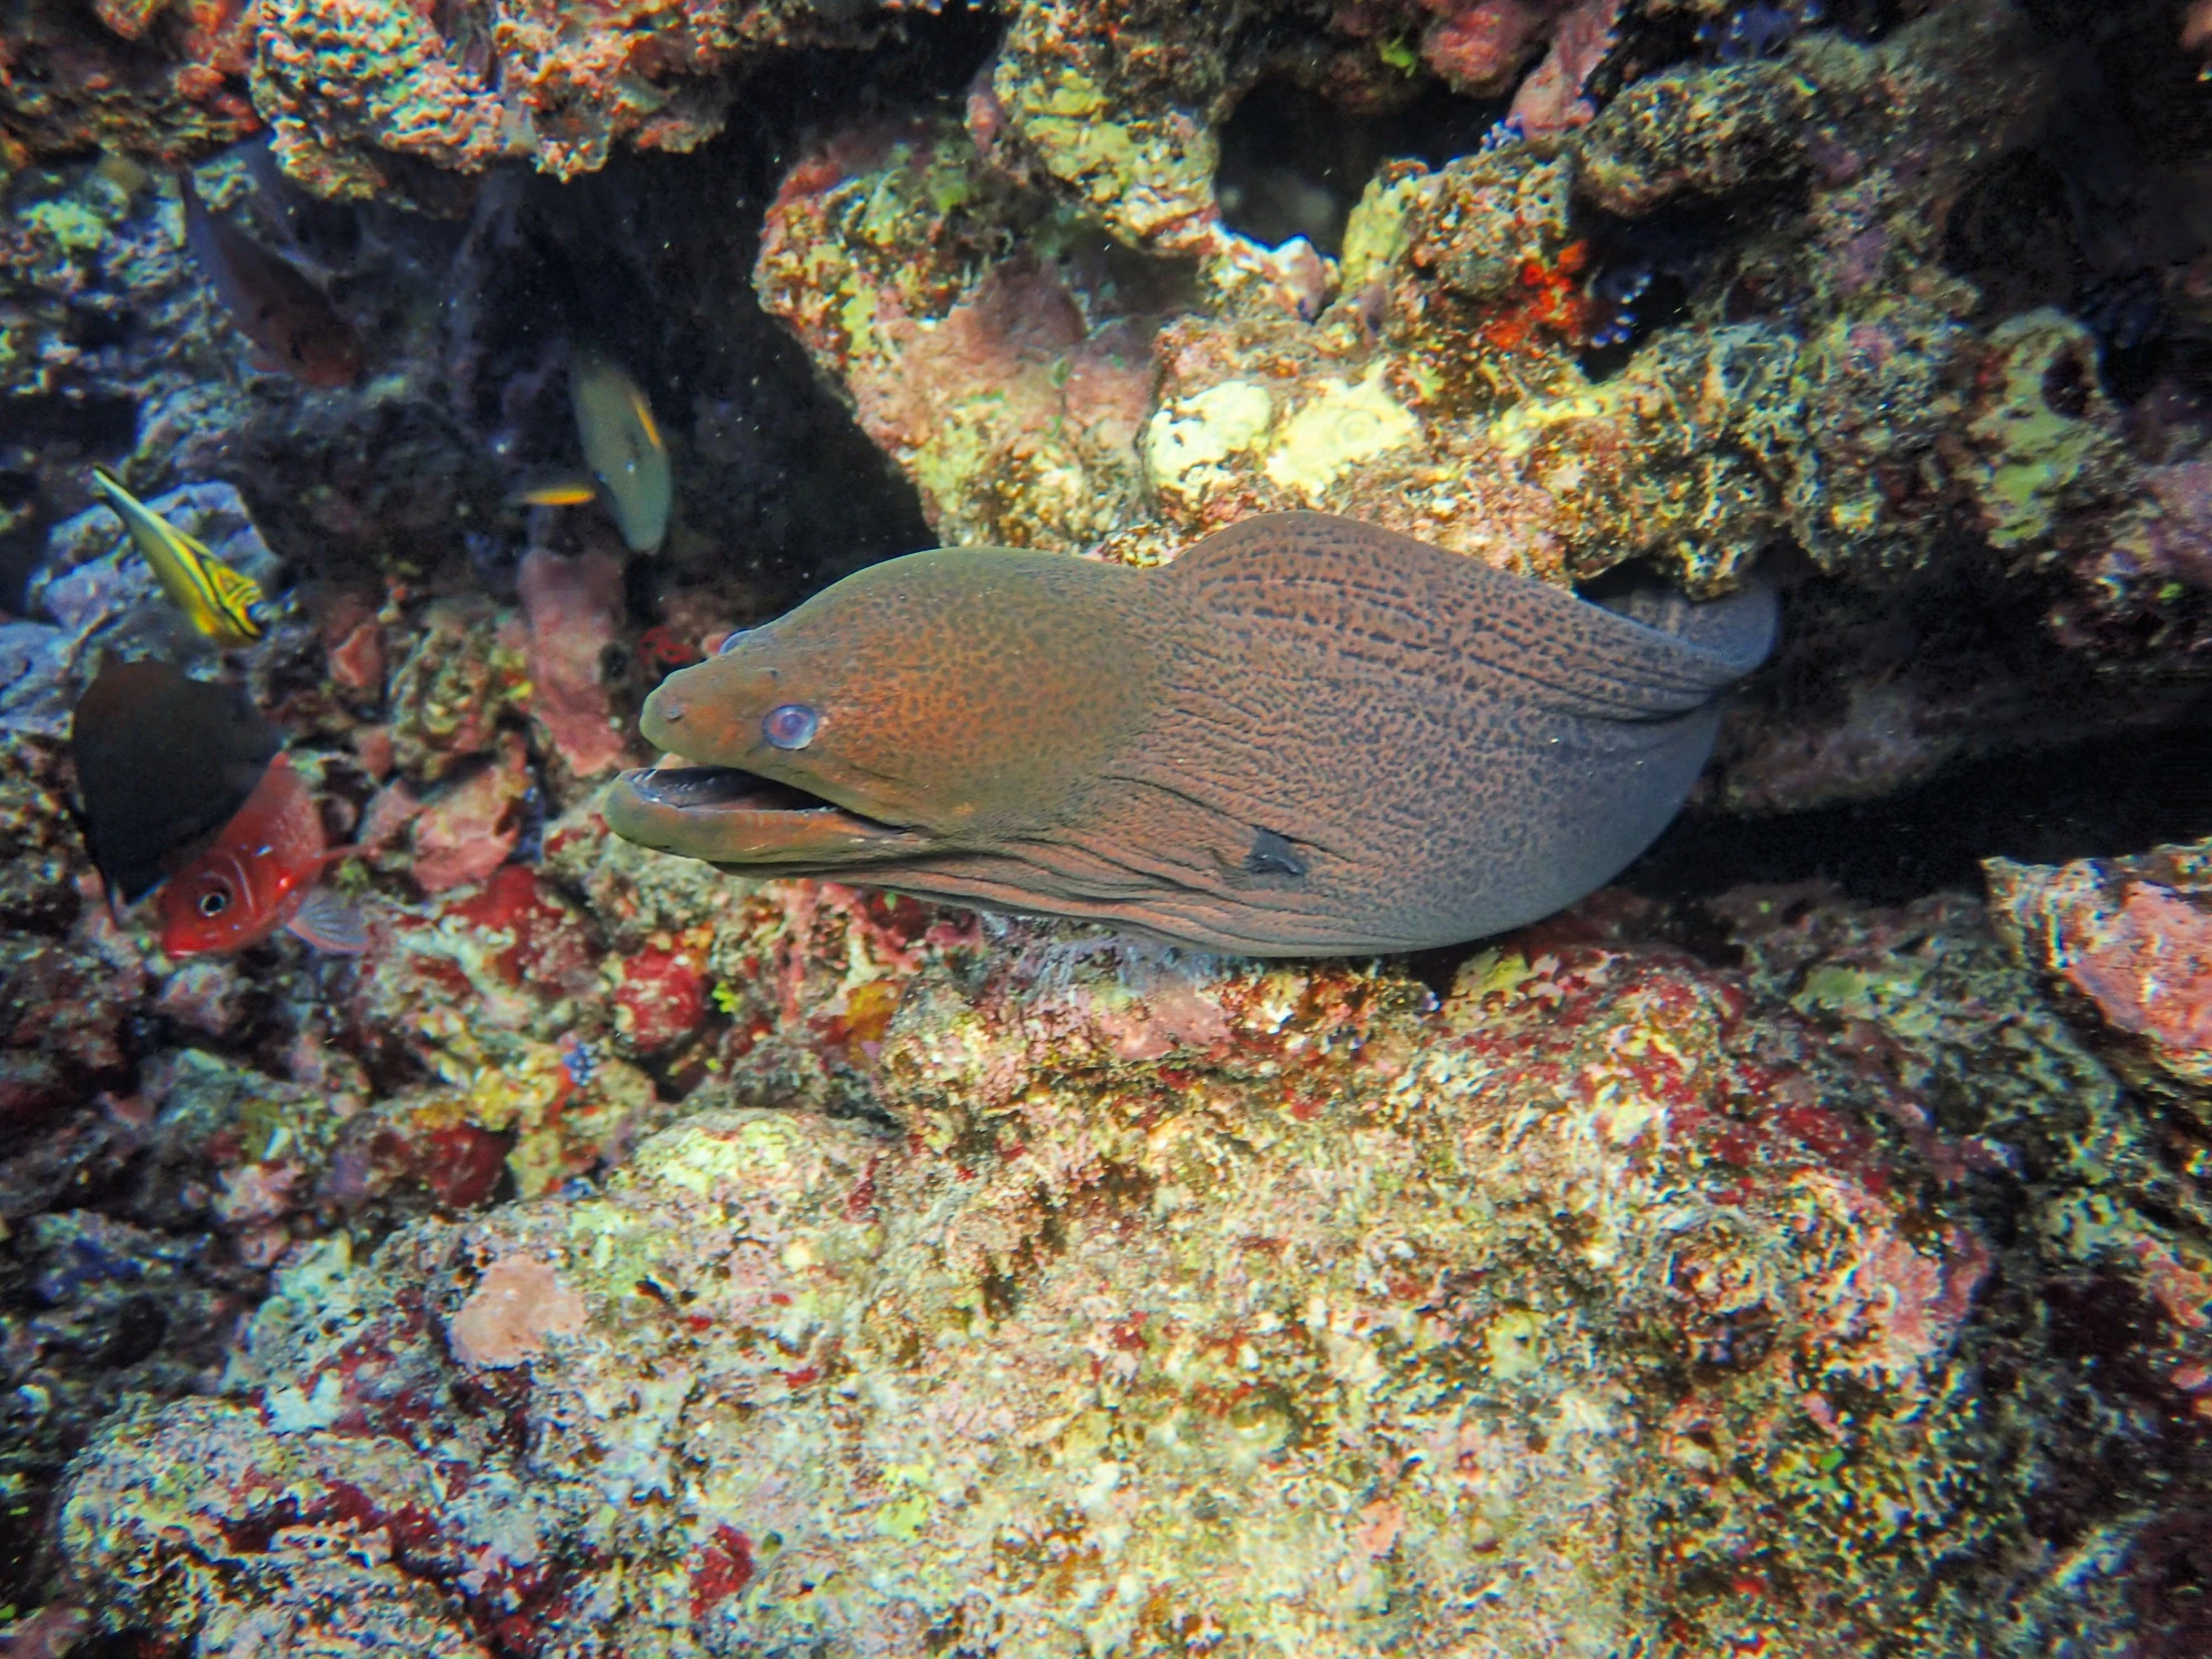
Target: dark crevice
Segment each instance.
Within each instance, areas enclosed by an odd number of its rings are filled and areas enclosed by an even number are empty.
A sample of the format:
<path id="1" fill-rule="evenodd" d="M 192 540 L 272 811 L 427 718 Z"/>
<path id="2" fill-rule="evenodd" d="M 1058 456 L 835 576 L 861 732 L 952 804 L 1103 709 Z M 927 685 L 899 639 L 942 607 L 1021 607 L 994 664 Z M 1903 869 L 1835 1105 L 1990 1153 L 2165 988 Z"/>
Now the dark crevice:
<path id="1" fill-rule="evenodd" d="M 506 490 L 530 475 L 574 470 L 578 454 L 562 369 L 572 343 L 585 343 L 618 361 L 646 391 L 671 450 L 677 491 L 669 544 L 656 559 L 633 561 L 625 594 L 633 621 L 653 623 L 669 590 L 698 584 L 722 588 L 739 619 L 775 615 L 856 567 L 933 543 L 913 487 L 866 438 L 797 340 L 761 308 L 751 280 L 766 213 L 785 173 L 833 127 L 875 115 L 904 118 L 934 110 L 953 112 L 997 42 L 999 21 L 985 10 L 965 6 L 903 20 L 898 36 L 869 53 L 808 51 L 777 59 L 746 78 L 729 129 L 691 155 L 620 153 L 602 171 L 564 184 L 518 170 L 488 185 L 473 234 L 484 286 L 464 298 L 463 418 L 488 435 Z M 508 533 L 478 551 L 478 573 L 502 585 L 523 542 L 511 507 Z"/>
<path id="2" fill-rule="evenodd" d="M 1795 188 L 1784 192 L 1765 190 L 1671 204 L 1644 218 L 1631 220 L 1578 203 L 1574 227 L 1588 248 L 1586 293 L 1591 302 L 1589 345 L 1580 358 L 1583 370 L 1592 380 L 1606 380 L 1626 366 L 1638 346 L 1657 329 L 1688 320 L 1692 294 L 1744 244 L 1773 225 L 1779 213 L 1798 209 Z"/>
<path id="3" fill-rule="evenodd" d="M 1955 767 L 1920 786 L 1881 800 L 1762 819 L 1682 818 L 1621 879 L 1648 897 L 1694 900 L 1743 883 L 1834 882 L 1855 899 L 1891 904 L 1944 889 L 1980 890 L 1980 859 L 1997 855 L 2037 864 L 2133 853 L 2155 844 L 2212 836 L 2212 701 L 2188 723 L 2165 730 L 2085 743 L 2039 755 L 2002 757 Z"/>
<path id="4" fill-rule="evenodd" d="M 138 411 L 136 402 L 128 398 L 65 396 L 12 397 L 0 401 L 0 505 L 19 509 L 36 495 L 41 466 L 58 454 L 73 451 L 91 458 L 128 451 L 134 440 Z M 0 539 L 0 611 L 20 611 L 26 582 L 43 557 L 50 520 L 45 513 L 35 513 Z"/>
<path id="5" fill-rule="evenodd" d="M 2045 0 L 2028 8 L 2056 42 L 2058 93 L 2038 135 L 1980 168 L 1949 213 L 1940 255 L 1946 268 L 1979 287 L 1983 321 L 2049 305 L 2071 313 L 2097 339 L 2102 386 L 2121 403 L 2134 403 L 2160 387 L 2198 401 L 2212 395 L 2212 314 L 2203 301 L 2211 253 L 2194 210 L 2196 161 L 2212 143 L 2212 116 L 2191 58 L 2175 49 L 2174 7 L 2083 7 Z"/>
<path id="6" fill-rule="evenodd" d="M 1320 93 L 1284 79 L 1266 79 L 1246 93 L 1221 128 L 1216 194 L 1225 222 L 1233 230 L 1271 248 L 1301 236 L 1330 257 L 1341 254 L 1346 221 L 1363 190 L 1385 160 L 1411 158 L 1433 167 L 1476 150 L 1506 109 L 1503 101 L 1462 97 L 1433 81 L 1397 110 L 1374 114 L 1353 113 Z"/>

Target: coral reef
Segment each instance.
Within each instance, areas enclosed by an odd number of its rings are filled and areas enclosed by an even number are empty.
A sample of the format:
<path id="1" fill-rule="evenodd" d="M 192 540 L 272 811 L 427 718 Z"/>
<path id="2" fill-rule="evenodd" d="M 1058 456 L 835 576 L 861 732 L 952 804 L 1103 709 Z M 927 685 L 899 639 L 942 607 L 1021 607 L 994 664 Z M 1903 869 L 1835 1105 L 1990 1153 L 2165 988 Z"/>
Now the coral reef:
<path id="1" fill-rule="evenodd" d="M 1170 298 L 1170 282 L 1132 268 L 1128 292 L 1114 284 L 1117 264 L 1100 240 L 1066 215 L 1024 200 L 981 163 L 963 130 L 949 123 L 853 134 L 790 176 L 769 211 L 756 278 L 766 307 L 795 330 L 819 362 L 833 366 L 863 430 L 909 473 L 939 534 L 948 540 L 1078 549 L 1121 525 L 1140 493 L 1135 441 L 1148 390 L 1153 307 Z"/>
<path id="2" fill-rule="evenodd" d="M 1153 562 L 1257 510 L 1346 511 L 1550 582 L 1615 583 L 1638 561 L 1705 595 L 1761 575 L 1787 585 L 1786 648 L 1725 735 L 1708 809 L 1767 811 L 1884 793 L 1965 756 L 2131 736 L 2200 709 L 2212 604 L 2212 328 L 2194 11 L 1953 0 L 1833 7 L 1685 0 L 1357 0 L 1336 6 L 705 4 L 626 13 L 291 0 L 257 7 L 20 4 L 0 61 L 0 1586 L 10 1652 L 303 1648 L 477 1654 L 1657 1652 L 2190 1659 L 2212 1649 L 2212 1050 L 2209 803 L 2177 845 L 2008 831 L 1980 896 L 1651 880 L 1509 937 L 1409 961 L 1253 966 L 820 883 L 744 882 L 610 838 L 594 804 L 657 677 L 838 574 L 934 536 Z M 341 959 L 288 940 L 178 962 L 107 902 L 72 815 L 66 712 L 102 652 L 173 654 L 247 687 L 319 800 L 370 947 Z M 205 163 L 203 196 L 309 274 L 364 340 L 363 382 L 319 391 L 263 371 L 183 256 L 175 188 L 135 164 L 200 158 L 267 123 L 269 155 Z M 580 349 L 617 359 L 653 406 L 677 485 L 665 548 L 629 562 L 599 508 L 525 510 L 515 486 L 576 458 L 564 376 Z M 264 642 L 226 654 L 181 635 L 84 478 L 96 459 L 264 582 L 282 613 Z M 1314 180 L 1274 248 L 1224 222 L 1223 133 L 1261 89 L 1419 139 Z"/>
<path id="3" fill-rule="evenodd" d="M 2207 1125 L 2212 1127 L 2212 844 L 2161 848 L 2133 858 L 2082 861 L 2059 867 L 2028 865 L 1999 857 L 1986 865 L 1992 913 L 2023 962 L 2046 975 L 2108 1035 L 2115 1062 L 2125 1074 L 2160 1093 L 2191 1102 Z"/>
<path id="4" fill-rule="evenodd" d="M 733 101 L 730 72 L 749 60 L 808 46 L 864 45 L 883 35 L 887 14 L 910 8 L 892 0 L 879 7 L 824 6 L 793 0 L 655 8 L 578 27 L 568 10 L 556 4 L 499 10 L 462 6 L 439 18 L 407 8 L 324 0 L 271 0 L 258 8 L 253 61 L 253 99 L 287 170 L 324 196 L 365 197 L 410 185 L 425 167 L 471 175 L 503 159 L 525 158 L 560 178 L 602 168 L 618 142 L 674 151 L 690 151 L 720 130 Z"/>
<path id="5" fill-rule="evenodd" d="M 1450 0 L 1422 37 L 1421 60 L 1453 86 L 1474 94 L 1514 93 L 1508 120 L 1522 137 L 1549 137 L 1589 122 L 1596 109 L 1581 93 L 1615 43 L 1614 27 L 1623 9 L 1622 0 L 1479 0 L 1467 5 Z M 1522 80 L 1519 73 L 1539 50 L 1543 61 Z"/>
<path id="6" fill-rule="evenodd" d="M 719 1652 L 803 1640 L 883 1653 L 952 1646 L 1149 1650 L 1237 1640 L 1263 1651 L 1445 1651 L 1475 1638 L 1512 1652 L 1572 1633 L 1617 1644 L 1663 1620 L 1678 1651 L 1857 1652 L 1885 1630 L 1940 1651 L 2039 1652 L 2058 1611 L 2035 1488 L 2126 1436 L 2114 1423 L 2054 1445 L 2034 1414 L 2070 1382 L 2013 1321 L 1972 1313 L 2000 1260 L 2033 1283 L 2092 1271 L 2163 1297 L 2166 1389 L 2198 1386 L 2187 1250 L 2126 1200 L 2155 1167 L 2102 1077 L 1961 903 L 1875 913 L 1750 892 L 1724 907 L 1753 964 L 1748 982 L 1635 939 L 1635 916 L 1557 927 L 1473 957 L 1439 1006 L 1414 980 L 1362 970 L 1234 967 L 1038 928 L 1002 936 L 982 976 L 926 962 L 906 981 L 863 1069 L 898 1133 L 795 1111 L 705 1111 L 643 1142 L 608 1181 L 472 1222 L 417 1222 L 360 1264 L 332 1245 L 293 1253 L 218 1399 L 112 1425 L 72 1482 L 60 1526 L 85 1605 L 174 1631 L 340 1619 L 348 1642 L 404 1609 L 447 1642 Z M 2045 1159 L 2046 1226 L 2004 1244 L 1972 1218 L 1971 1193 Z M 2151 1523 L 2117 1488 L 2068 1524 L 2103 1527 L 2110 1561 Z M 2119 1636 L 2135 1631 L 2125 1565 L 2092 1575 Z M 2021 1629 L 1989 1594 L 1998 1582 L 2054 1603 Z M 1982 1366 L 2014 1367 L 2012 1404 L 1976 1391 Z M 1987 1069 L 1990 1033 L 2010 1028 L 2006 1063 Z"/>
<path id="7" fill-rule="evenodd" d="M 1781 807 L 1893 789 L 1952 756 L 2130 722 L 2170 685 L 2201 679 L 2206 641 L 2199 424 L 2179 449 L 2147 444 L 2107 382 L 2105 345 L 2060 297 L 1993 312 L 2005 282 L 1970 250 L 1985 181 L 2076 107 L 2047 41 L 2004 0 L 1958 0 L 1873 39 L 1760 23 L 1758 50 L 1724 49 L 1627 82 L 1578 134 L 1495 144 L 1437 168 L 1390 162 L 1366 187 L 1333 261 L 1297 242 L 1267 252 L 1230 233 L 1184 168 L 1206 129 L 1105 119 L 1161 104 L 1127 85 L 1138 62 L 1176 86 L 1172 111 L 1217 112 L 1274 59 L 1233 51 L 1196 21 L 1146 18 L 1102 35 L 1069 8 L 1021 10 L 968 117 L 972 149 L 946 128 L 855 128 L 823 144 L 786 177 L 756 276 L 762 291 L 916 484 L 942 538 L 1087 548 L 1144 562 L 1253 511 L 1302 506 L 1351 513 L 1551 581 L 1590 580 L 1628 559 L 1661 564 L 1698 594 L 1734 586 L 1778 541 L 1794 542 L 1843 585 L 1842 605 L 1909 645 L 1888 673 L 1841 664 L 1811 639 L 1775 679 L 1831 681 L 1825 698 L 1762 701 L 1727 745 L 1722 798 Z M 1497 64 L 1518 65 L 1570 9 L 1514 3 L 1454 10 L 1426 36 L 1499 29 Z M 1169 261 L 1102 260 L 1079 242 L 1084 216 L 1135 249 L 1197 257 L 1193 283 Z M 1942 602 L 1959 659 L 1937 671 L 1903 620 Z M 1666 314 L 1611 298 L 1648 289 L 1657 274 L 1680 291 Z M 1959 598 L 1990 616 L 1982 641 L 1960 648 Z M 2040 643 L 2010 618 L 2040 610 Z M 2040 688 L 2067 686 L 2060 723 Z"/>
<path id="8" fill-rule="evenodd" d="M 307 1403 L 288 1440 L 309 1456 L 275 1487 L 299 1493 L 251 1561 L 223 1544 L 260 1516 L 253 1471 L 284 1452 L 254 1409 L 190 1407 L 115 1435 L 71 1491 L 64 1534 L 124 1615 L 187 1625 L 234 1616 L 241 1569 L 253 1601 L 296 1618 L 317 1593 L 284 1564 L 288 1527 L 345 1524 L 320 1493 L 350 1487 L 372 1494 L 357 1527 L 385 1531 L 408 1506 L 447 1517 L 422 1549 L 391 1547 L 370 1607 L 482 1549 L 464 1495 L 487 1480 L 504 1515 L 519 1474 L 485 1444 L 437 1505 L 405 1501 L 408 1419 L 528 1362 L 527 1415 L 540 1466 L 593 1470 L 572 1495 L 541 1476 L 521 1492 L 539 1519 L 525 1570 L 591 1554 L 662 1566 L 624 1574 L 634 1628 L 688 1627 L 708 1645 L 805 1637 L 897 1652 L 927 1631 L 1037 1643 L 1055 1625 L 1109 1647 L 1212 1630 L 1360 1647 L 1360 1628 L 1417 1639 L 1428 1599 L 1386 1588 L 1507 1565 L 1484 1621 L 1618 1627 L 1643 1586 L 1587 1555 L 1619 1523 L 1623 1390 L 1586 1368 L 1603 1348 L 1576 1300 L 1526 1278 L 1533 1237 L 1481 1249 L 1438 1178 L 1500 1135 L 1520 1101 L 1509 1085 L 1448 1113 L 1425 1088 L 1390 1089 L 1402 1060 L 1340 1080 L 1350 1093 L 1260 1115 L 1220 1065 L 1239 1048 L 1240 1070 L 1375 1037 L 1362 988 L 1160 975 L 1161 998 L 1099 997 L 1097 963 L 1057 996 L 1054 1052 L 1087 1073 L 1112 1060 L 1129 1074 L 1089 1111 L 1033 1077 L 1021 1023 L 999 1034 L 974 1003 L 930 1009 L 893 1098 L 913 1147 L 782 1114 L 699 1118 L 646 1146 L 600 1198 L 386 1247 L 398 1283 L 313 1282 L 269 1304 L 252 1357 Z M 1488 1168 L 1484 1207 L 1553 1232 L 1558 1156 L 1592 1140 L 1565 1115 L 1519 1158 L 1547 1170 L 1541 1206 Z M 1893 1340 L 1861 1304 L 1836 1310 L 1838 1339 L 1858 1339 L 1866 1377 L 1912 1385 L 1925 1336 Z M 1242 1575 L 1191 1577 L 1192 1550 L 1229 1564 L 1265 1547 L 1306 1595 L 1245 1602 Z M 560 1612 L 620 1606 L 588 1567 L 565 1573 L 532 1621 L 537 1642 L 564 1651 Z M 1768 1274 L 1716 1270 L 1718 1345 L 1735 1312 L 1776 1319 Z M 187 1529 L 151 1524 L 154 1497 L 185 1468 L 236 1468 L 185 1497 Z M 634 1513 L 641 1492 L 661 1494 L 653 1526 L 570 1536 L 566 1515 Z M 1183 1061 L 1185 1108 L 1158 1123 L 1153 1066 Z M 1639 1256 L 1607 1200 L 1586 1247 Z M 1589 993 L 1564 962 L 1514 965 L 1555 994 Z M 441 1315 L 460 1367 L 423 1376 Z M 643 1321 L 662 1335 L 612 1349 L 599 1333 Z M 1758 1288 L 1738 1311 L 1721 1288 L 1741 1278 Z M 866 1578 L 880 1587 L 857 1606 L 837 1586 Z M 1844 1190 L 1838 1221 L 1868 1202 Z M 376 1354 L 372 1382 L 348 1358 Z M 1247 1240 L 1225 1263 L 1213 1240 Z"/>
<path id="9" fill-rule="evenodd" d="M 234 0 L 106 0 L 81 7 L 64 0 L 20 0 L 9 7 L 4 43 L 0 43 L 0 178 L 36 159 L 70 157 L 96 147 L 151 163 L 187 160 L 253 133 L 261 124 L 247 94 L 246 75 L 259 7 Z"/>

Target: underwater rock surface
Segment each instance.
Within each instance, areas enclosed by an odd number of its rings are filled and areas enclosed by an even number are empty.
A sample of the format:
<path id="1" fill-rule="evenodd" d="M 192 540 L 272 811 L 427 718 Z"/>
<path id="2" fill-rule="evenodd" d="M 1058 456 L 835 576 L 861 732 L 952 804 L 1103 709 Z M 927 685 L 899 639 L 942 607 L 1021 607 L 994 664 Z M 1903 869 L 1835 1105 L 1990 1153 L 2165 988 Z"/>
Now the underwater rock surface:
<path id="1" fill-rule="evenodd" d="M 2075 1007 L 2083 1008 L 2113 1041 L 2116 1062 L 2126 1074 L 2158 1093 L 2183 1100 L 2209 1122 L 2212 1114 L 2212 844 L 2158 848 L 2137 857 L 2079 862 L 2055 868 L 1992 858 L 1986 864 L 1993 915 L 2026 965 L 2046 974 Z"/>
<path id="2" fill-rule="evenodd" d="M 1276 1652 L 1538 1652 L 1564 1639 L 1599 1651 L 1665 1620 L 1682 1652 L 1856 1652 L 1884 1629 L 1953 1652 L 1999 1637 L 1986 1599 L 1938 1565 L 1961 1554 L 2024 1565 L 2025 1515 L 1993 1477 L 2017 1433 L 1975 1390 L 1970 1311 L 2000 1252 L 1963 1200 L 2003 1152 L 1934 1126 L 1916 1091 L 1827 1030 L 1672 952 L 1579 930 L 1477 956 L 1441 1003 L 1387 973 L 1237 968 L 1041 934 L 977 978 L 927 966 L 909 984 L 869 1073 L 896 1131 L 795 1111 L 707 1112 L 650 1139 L 597 1191 L 404 1230 L 361 1264 L 333 1243 L 293 1257 L 236 1359 L 224 1395 L 111 1427 L 72 1481 L 59 1520 L 73 1568 L 112 1622 L 218 1633 L 247 1621 L 351 1648 L 404 1608 L 424 1640 L 525 1642 L 536 1653 L 739 1651 L 825 1640 L 837 1652 L 1186 1650 L 1221 1638 Z M 2089 1068 L 2052 1033 L 2050 1059 Z"/>
<path id="3" fill-rule="evenodd" d="M 419 1220 L 358 1261 L 339 1237 L 288 1256 L 216 1396 L 119 1419 L 99 1435 L 69 1483 L 57 1522 L 74 1586 L 108 1622 L 212 1640 L 252 1627 L 338 1652 L 404 1634 L 430 1651 L 733 1653 L 827 1641 L 833 1652 L 1417 1652 L 1605 1650 L 1662 1627 L 1676 1652 L 1864 1653 L 1888 1631 L 1931 1651 L 2041 1654 L 2061 1624 L 2111 1628 L 2079 1652 L 2134 1653 L 2125 1608 L 2145 1517 L 2119 1482 L 2091 1503 L 2063 1487 L 2153 1421 L 2050 1426 L 2086 1382 L 2038 1343 L 2033 1288 L 2146 1285 L 2138 1350 L 2181 1411 L 2204 1378 L 2202 1261 L 2132 1203 L 2154 1159 L 2105 1079 L 1959 900 L 1884 913 L 1751 891 L 1722 903 L 1748 971 L 1718 973 L 1643 937 L 1634 911 L 1558 924 L 1470 959 L 1441 1001 L 1389 971 L 1232 966 L 1037 928 L 922 953 L 861 1068 L 874 1121 L 721 1107 L 648 1137 L 605 1182 L 465 1220 Z M 2054 1503 L 2117 1564 L 2052 1583 Z M 2041 1186 L 2026 1229 L 1990 1230 L 2030 1165 Z"/>

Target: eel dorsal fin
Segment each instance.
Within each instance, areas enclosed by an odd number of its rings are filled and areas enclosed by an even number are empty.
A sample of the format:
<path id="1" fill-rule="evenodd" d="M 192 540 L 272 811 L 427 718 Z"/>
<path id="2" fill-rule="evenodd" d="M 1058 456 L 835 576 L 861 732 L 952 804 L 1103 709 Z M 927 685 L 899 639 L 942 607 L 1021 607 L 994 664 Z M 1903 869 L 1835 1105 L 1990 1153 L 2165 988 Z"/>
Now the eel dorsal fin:
<path id="1" fill-rule="evenodd" d="M 1513 575 L 1388 530 L 1319 513 L 1259 515 L 1203 539 L 1168 568 L 1171 577 L 1212 626 L 1264 653 L 1281 649 L 1308 663 L 1331 661 L 1349 683 L 1383 677 L 1447 697 L 1481 690 L 1514 696 L 1560 715 L 1634 722 L 1663 720 L 1701 710 L 1723 688 L 1758 665 L 1772 642 L 1773 595 L 1764 588 L 1715 606 L 1685 607 L 1701 625 L 1669 633 L 1531 579 Z"/>

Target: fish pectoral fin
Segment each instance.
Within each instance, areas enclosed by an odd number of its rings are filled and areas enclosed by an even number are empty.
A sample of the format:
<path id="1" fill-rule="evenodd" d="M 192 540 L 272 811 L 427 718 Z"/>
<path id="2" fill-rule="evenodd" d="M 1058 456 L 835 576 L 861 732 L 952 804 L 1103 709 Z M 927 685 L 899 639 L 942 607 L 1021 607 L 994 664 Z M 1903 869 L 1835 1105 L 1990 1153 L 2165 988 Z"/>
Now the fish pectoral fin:
<path id="1" fill-rule="evenodd" d="M 328 887 L 318 887 L 309 893 L 287 924 L 290 931 L 315 948 L 331 953 L 350 954 L 366 951 L 370 941 L 365 917 Z"/>

